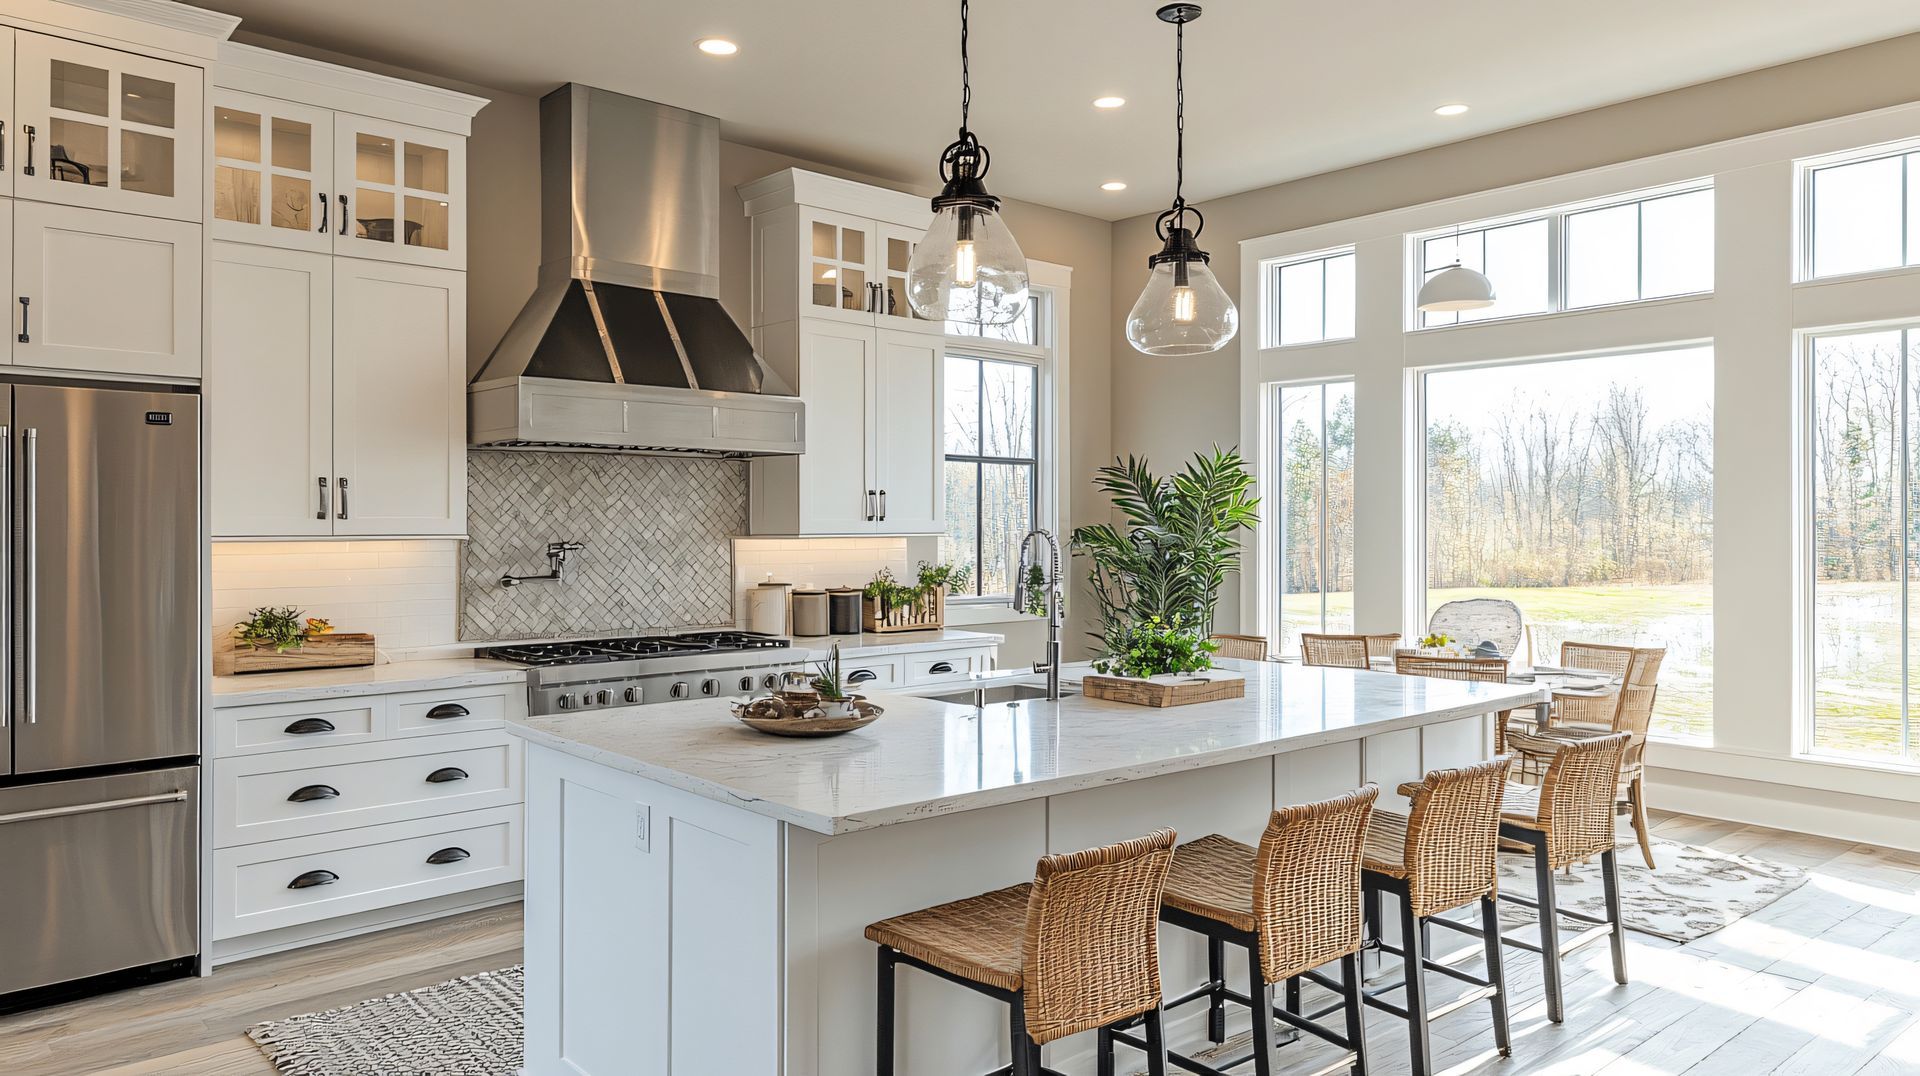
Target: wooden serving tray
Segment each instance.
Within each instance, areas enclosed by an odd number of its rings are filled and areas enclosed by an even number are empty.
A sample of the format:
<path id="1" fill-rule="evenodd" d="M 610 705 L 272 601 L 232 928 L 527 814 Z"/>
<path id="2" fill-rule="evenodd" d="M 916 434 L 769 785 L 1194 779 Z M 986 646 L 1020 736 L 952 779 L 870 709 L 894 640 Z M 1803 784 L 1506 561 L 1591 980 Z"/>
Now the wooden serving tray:
<path id="1" fill-rule="evenodd" d="M 1149 707 L 1167 707 L 1240 698 L 1245 697 L 1245 676 L 1216 670 L 1211 672 L 1151 679 L 1106 676 L 1090 674 L 1082 679 L 1082 692 L 1085 697 Z"/>
<path id="2" fill-rule="evenodd" d="M 267 648 L 259 649 L 242 646 L 214 653 L 214 670 L 217 675 L 239 675 L 255 673 L 368 666 L 375 663 L 375 635 L 362 633 L 332 633 L 306 639 L 302 645 L 282 652 Z"/>

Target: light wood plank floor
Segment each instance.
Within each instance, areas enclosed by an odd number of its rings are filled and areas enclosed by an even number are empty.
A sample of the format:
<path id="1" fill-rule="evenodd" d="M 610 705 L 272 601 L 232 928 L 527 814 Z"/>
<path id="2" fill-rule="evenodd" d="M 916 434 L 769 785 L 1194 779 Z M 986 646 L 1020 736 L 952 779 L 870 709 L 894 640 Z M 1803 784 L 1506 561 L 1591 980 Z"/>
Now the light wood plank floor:
<path id="1" fill-rule="evenodd" d="M 1612 984 L 1604 943 L 1581 951 L 1567 962 L 1568 1020 L 1557 1027 L 1545 1019 L 1537 957 L 1509 948 L 1506 965 L 1513 991 L 1514 1058 L 1503 1063 L 1494 1053 L 1485 1005 L 1471 1006 L 1436 1023 L 1433 1038 L 1445 1073 L 1559 1076 L 1764 1076 L 1891 1076 L 1920 1073 L 1920 855 L 1687 816 L 1662 815 L 1656 826 L 1663 837 L 1807 866 L 1814 877 L 1798 891 L 1727 929 L 1684 946 L 1631 933 L 1629 987 Z M 199 1076 L 272 1076 L 272 1069 L 243 1033 L 253 1023 L 509 965 L 519 960 L 519 909 L 511 906 L 228 966 L 209 979 L 180 981 L 0 1019 L 0 1073 L 72 1076 L 177 1073 Z M 1368 1013 L 1375 1073 L 1406 1073 L 1405 1029 L 1384 1013 Z M 1288 1071 L 1311 1071 L 1318 1047 L 1301 1045 L 1282 1051 Z M 1452 996 L 1443 979 L 1431 985 L 1437 999 Z"/>

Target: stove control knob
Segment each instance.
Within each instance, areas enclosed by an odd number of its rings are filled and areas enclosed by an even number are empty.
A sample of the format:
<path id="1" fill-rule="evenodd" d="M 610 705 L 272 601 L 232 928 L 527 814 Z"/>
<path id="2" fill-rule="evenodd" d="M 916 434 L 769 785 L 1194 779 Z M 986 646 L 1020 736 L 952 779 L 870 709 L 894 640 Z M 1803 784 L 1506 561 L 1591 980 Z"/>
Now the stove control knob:
<path id="1" fill-rule="evenodd" d="M 595 701 L 600 705 L 607 705 L 611 703 L 613 696 L 610 690 L 603 689 L 596 692 Z"/>
<path id="2" fill-rule="evenodd" d="M 629 703 L 637 703 L 641 701 L 642 697 L 641 689 L 637 686 L 630 686 L 625 689 L 624 694 L 625 701 Z"/>
<path id="3" fill-rule="evenodd" d="M 684 699 L 690 697 L 690 686 L 685 682 L 675 682 L 670 689 L 670 697 L 674 699 Z"/>
<path id="4" fill-rule="evenodd" d="M 557 706 L 563 710 L 572 709 L 576 698 L 570 693 L 560 694 L 557 700 Z"/>
<path id="5" fill-rule="evenodd" d="M 704 696 L 716 696 L 719 692 L 719 682 L 717 678 L 709 678 L 702 681 L 701 686 L 701 691 Z"/>
<path id="6" fill-rule="evenodd" d="M 756 683 L 754 677 L 750 675 L 740 677 L 739 690 L 744 693 L 749 693 L 753 691 Z"/>
<path id="7" fill-rule="evenodd" d="M 768 690 L 775 690 L 779 688 L 781 684 L 781 675 L 774 673 L 768 673 L 762 679 L 761 683 L 764 688 Z"/>

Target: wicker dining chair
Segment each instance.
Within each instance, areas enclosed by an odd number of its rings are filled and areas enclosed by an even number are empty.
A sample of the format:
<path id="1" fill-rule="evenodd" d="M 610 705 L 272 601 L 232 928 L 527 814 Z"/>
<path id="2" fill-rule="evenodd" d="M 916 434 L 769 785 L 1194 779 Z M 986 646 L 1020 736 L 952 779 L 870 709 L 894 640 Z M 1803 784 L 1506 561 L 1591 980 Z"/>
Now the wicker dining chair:
<path id="1" fill-rule="evenodd" d="M 1396 673 L 1401 675 L 1420 676 L 1486 683 L 1507 683 L 1509 663 L 1503 658 L 1479 657 L 1447 657 L 1398 652 L 1394 656 Z M 1495 717 L 1494 736 L 1494 751 L 1496 755 L 1505 753 L 1507 727 L 1513 711 L 1500 711 Z"/>
<path id="2" fill-rule="evenodd" d="M 1034 881 L 869 924 L 864 935 L 878 944 L 877 1076 L 894 1076 L 895 968 L 900 965 L 917 968 L 1009 1004 L 1010 1011 L 1011 1076 L 1042 1076 L 1041 1045 L 1076 1033 L 1123 1023 L 1143 1023 L 1150 1076 L 1167 1076 L 1158 949 L 1158 916 L 1163 884 L 1173 854 L 1174 832 L 1164 828 L 1143 837 L 1100 848 L 1044 857 L 1037 864 Z"/>
<path id="3" fill-rule="evenodd" d="M 1256 1076 L 1271 1076 L 1277 1069 L 1274 1017 L 1334 1045 L 1344 1056 L 1318 1060 L 1324 1071 L 1347 1064 L 1354 1076 L 1366 1076 L 1363 984 L 1358 956 L 1364 942 L 1360 903 L 1360 857 L 1379 788 L 1371 784 L 1325 801 L 1286 807 L 1272 812 L 1256 849 L 1216 833 L 1176 848 L 1162 898 L 1161 921 L 1204 935 L 1208 942 L 1208 983 L 1165 1003 L 1168 1009 L 1205 999 L 1209 1005 L 1208 1038 L 1216 1044 L 1226 1040 L 1226 1002 L 1246 1004 L 1252 1009 L 1252 1059 Z M 1249 959 L 1249 990 L 1244 996 L 1232 991 L 1225 978 L 1225 945 L 1243 947 Z M 1301 1012 L 1299 985 L 1302 976 L 1338 994 L 1340 1002 L 1314 1014 Z M 1205 1063 L 1175 1054 L 1173 1061 L 1188 1071 L 1221 1076 L 1250 1058 Z M 1109 1074 L 1112 1032 L 1103 1032 L 1098 1071 Z M 1318 1022 L 1335 1011 L 1345 1013 L 1342 1032 Z M 1274 984 L 1285 983 L 1285 1008 L 1274 1009 Z M 1338 981 L 1318 969 L 1339 962 Z M 1135 1044 L 1122 1032 L 1119 1041 Z"/>
<path id="4" fill-rule="evenodd" d="M 1268 640 L 1262 636 L 1222 633 L 1215 633 L 1209 639 L 1216 644 L 1215 656 L 1226 658 L 1253 661 L 1266 661 L 1268 654 Z"/>
<path id="5" fill-rule="evenodd" d="M 1665 658 L 1666 649 L 1635 647 L 1632 651 L 1618 691 L 1610 695 L 1591 697 L 1555 693 L 1550 725 L 1529 732 L 1511 731 L 1506 742 L 1523 759 L 1523 772 L 1534 775 L 1549 764 L 1561 742 L 1604 737 L 1615 732 L 1626 732 L 1631 738 L 1623 759 L 1616 796 L 1616 810 L 1630 817 L 1648 869 L 1656 868 L 1646 810 L 1645 750 L 1658 687 L 1658 675 Z"/>
<path id="6" fill-rule="evenodd" d="M 1363 635 L 1302 633 L 1301 638 L 1303 665 L 1365 669 L 1370 668 L 1368 637 Z"/>
<path id="7" fill-rule="evenodd" d="M 1383 659 L 1392 658 L 1401 641 L 1402 636 L 1399 632 L 1380 634 L 1365 634 L 1369 658 Z"/>
<path id="8" fill-rule="evenodd" d="M 1368 1004 L 1408 1020 L 1411 1072 L 1416 1076 L 1431 1076 L 1432 1060 L 1425 972 L 1432 969 L 1474 988 L 1441 1008 L 1443 1014 L 1483 999 L 1490 1002 L 1495 1043 L 1502 1057 L 1512 1055 L 1497 903 L 1497 856 L 1502 800 L 1512 759 L 1504 756 L 1462 768 L 1430 771 L 1422 781 L 1403 784 L 1398 791 L 1412 800 L 1408 815 L 1376 809 L 1371 819 L 1363 854 L 1362 884 L 1369 947 L 1401 957 L 1404 983 L 1366 992 Z M 1427 957 L 1426 923 L 1450 924 L 1440 914 L 1478 901 L 1488 977 L 1481 979 Z M 1383 893 L 1400 897 L 1401 946 L 1388 946 L 1381 934 Z M 1407 991 L 1404 1008 L 1378 996 L 1394 988 Z"/>

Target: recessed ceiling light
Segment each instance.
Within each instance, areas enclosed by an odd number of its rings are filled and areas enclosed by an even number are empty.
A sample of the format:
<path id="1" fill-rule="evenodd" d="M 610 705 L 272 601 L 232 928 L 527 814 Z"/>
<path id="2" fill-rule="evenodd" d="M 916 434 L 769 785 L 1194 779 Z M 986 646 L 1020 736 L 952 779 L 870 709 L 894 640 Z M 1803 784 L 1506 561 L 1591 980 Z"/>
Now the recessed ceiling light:
<path id="1" fill-rule="evenodd" d="M 1116 109 L 1122 107 L 1126 102 L 1126 98 L 1119 96 L 1102 96 L 1094 99 L 1092 103 L 1095 108 L 1102 109 Z"/>
<path id="2" fill-rule="evenodd" d="M 1125 182 L 1119 181 L 1109 181 L 1101 184 L 1100 190 L 1111 192 L 1125 190 L 1128 186 Z"/>
<path id="3" fill-rule="evenodd" d="M 697 42 L 697 47 L 704 53 L 715 56 L 730 56 L 738 53 L 738 45 L 732 41 L 721 38 L 706 38 Z"/>
<path id="4" fill-rule="evenodd" d="M 1435 114 L 1441 116 L 1455 116 L 1469 112 L 1469 106 L 1461 103 L 1448 103 L 1434 109 Z"/>

